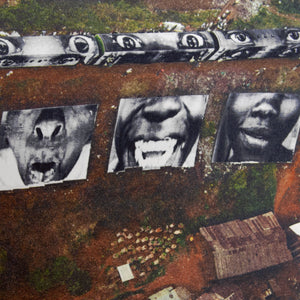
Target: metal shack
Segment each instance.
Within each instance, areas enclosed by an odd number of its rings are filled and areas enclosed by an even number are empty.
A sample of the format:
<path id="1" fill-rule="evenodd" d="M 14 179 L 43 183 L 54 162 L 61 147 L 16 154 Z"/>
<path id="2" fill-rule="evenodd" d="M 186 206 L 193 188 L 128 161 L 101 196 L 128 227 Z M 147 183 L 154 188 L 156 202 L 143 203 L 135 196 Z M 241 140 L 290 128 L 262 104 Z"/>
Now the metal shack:
<path id="1" fill-rule="evenodd" d="M 292 260 L 292 256 L 287 247 L 286 237 L 285 233 L 279 224 L 276 218 L 272 212 L 271 212 L 244 220 L 236 220 L 221 224 L 208 227 L 204 227 L 200 228 L 200 232 L 213 249 L 213 253 L 216 272 L 218 279 L 226 278 L 244 274 L 286 262 Z"/>

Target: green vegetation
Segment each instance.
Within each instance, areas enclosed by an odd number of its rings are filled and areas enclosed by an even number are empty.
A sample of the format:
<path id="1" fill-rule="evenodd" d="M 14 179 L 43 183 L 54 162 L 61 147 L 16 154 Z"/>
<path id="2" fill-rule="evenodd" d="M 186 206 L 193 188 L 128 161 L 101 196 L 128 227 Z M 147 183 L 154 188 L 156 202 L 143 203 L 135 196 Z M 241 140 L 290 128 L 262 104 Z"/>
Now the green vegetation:
<path id="1" fill-rule="evenodd" d="M 193 27 L 200 27 L 202 23 L 214 20 L 216 18 L 218 11 L 214 10 L 200 12 L 190 12 L 184 13 L 170 10 L 166 11 L 158 11 L 154 12 L 147 9 L 141 1 L 133 4 L 129 1 L 119 0 L 112 3 L 100 3 L 94 8 L 98 19 L 103 23 L 104 29 L 100 32 L 109 32 L 113 31 L 124 32 L 136 32 L 142 30 L 152 30 L 150 29 L 159 30 L 159 23 L 163 21 L 174 21 L 182 23 L 185 25 L 189 25 Z"/>
<path id="2" fill-rule="evenodd" d="M 142 289 L 138 289 L 138 290 L 130 292 L 126 292 L 120 295 L 119 295 L 112 299 L 113 300 L 119 300 L 128 299 L 128 297 L 132 296 L 137 294 L 144 293 L 144 290 Z"/>
<path id="3" fill-rule="evenodd" d="M 272 5 L 276 6 L 279 10 L 280 12 L 285 13 L 300 13 L 300 0 L 272 0 L 271 3 Z"/>
<path id="4" fill-rule="evenodd" d="M 201 132 L 200 137 L 202 138 L 211 137 L 209 136 L 214 136 L 216 132 L 216 127 L 215 123 L 210 121 L 211 122 L 204 121 L 204 122 L 201 127 Z"/>
<path id="5" fill-rule="evenodd" d="M 143 30 L 160 30 L 159 23 L 165 21 L 173 21 L 188 25 L 195 29 L 199 28 L 204 22 L 208 23 L 215 20 L 220 10 L 211 10 L 180 12 L 169 10 L 157 10 L 153 11 L 147 8 L 142 1 L 120 0 L 111 1 L 81 0 L 65 1 L 53 0 L 49 1 L 43 0 L 22 0 L 17 6 L 8 7 L 6 6 L 0 7 L 0 30 L 9 31 L 17 31 L 21 34 L 31 34 L 37 31 L 47 30 L 49 32 L 53 32 L 66 33 L 74 31 L 85 31 L 93 34 L 100 33 L 107 33 L 115 31 L 120 32 L 135 32 Z M 230 29 L 259 28 L 269 28 L 291 26 L 300 26 L 300 22 L 288 17 L 280 16 L 273 13 L 266 7 L 262 7 L 257 15 L 253 17 L 247 22 L 238 19 L 230 25 Z M 300 0 L 272 0 L 272 4 L 278 8 L 281 13 L 300 13 Z"/>
<path id="6" fill-rule="evenodd" d="M 186 225 L 184 229 L 184 232 L 187 234 L 185 235 L 191 234 L 195 234 L 200 231 L 199 230 L 200 227 L 207 226 L 208 224 L 205 215 L 203 215 L 187 220 Z"/>
<path id="7" fill-rule="evenodd" d="M 136 284 L 135 287 L 137 287 L 141 286 L 146 285 L 152 282 L 158 277 L 163 276 L 165 273 L 165 267 L 163 266 L 159 266 L 151 272 L 146 279 L 146 280 L 141 283 Z"/>
<path id="8" fill-rule="evenodd" d="M 0 18 L 1 30 L 11 31 L 15 30 L 22 34 L 29 34 L 35 31 L 40 31 L 44 30 L 51 31 L 64 31 L 83 30 L 88 31 L 93 27 L 97 28 L 101 25 L 94 14 L 91 4 L 78 5 L 77 1 L 73 2 L 69 1 L 51 1 L 23 0 L 19 5 L 10 7 L 0 7 Z"/>
<path id="9" fill-rule="evenodd" d="M 84 271 L 77 268 L 75 268 L 72 273 L 70 277 L 66 280 L 67 287 L 70 294 L 75 296 L 79 296 L 84 294 L 90 290 L 92 285 L 92 282 L 87 271 Z"/>
<path id="10" fill-rule="evenodd" d="M 61 256 L 63 257 L 58 257 L 46 268 L 44 270 L 38 269 L 33 272 L 29 274 L 29 280 L 33 287 L 39 292 L 43 292 L 60 285 L 66 284 L 69 291 L 71 295 L 79 296 L 85 293 L 91 289 L 91 279 L 88 272 L 82 270 L 77 267 L 76 263 L 72 262 L 68 258 Z"/>
<path id="11" fill-rule="evenodd" d="M 11 31 L 16 30 L 22 35 L 44 30 L 49 32 L 53 31 L 66 33 L 74 31 L 85 31 L 93 34 L 100 33 L 106 33 L 114 31 L 123 32 L 135 32 L 143 30 L 159 29 L 159 23 L 163 21 L 176 21 L 196 28 L 200 27 L 203 22 L 210 22 L 216 18 L 218 11 L 213 10 L 198 12 L 188 12 L 186 13 L 174 11 L 151 11 L 140 1 L 123 0 L 99 2 L 94 0 L 84 1 L 80 0 L 68 1 L 50 0 L 52 1 L 40 0 L 22 0 L 17 6 L 10 7 L 4 6 L 0 8 L 0 30 Z"/>
<path id="12" fill-rule="evenodd" d="M 254 29 L 252 28 L 259 29 L 270 28 L 293 27 L 299 27 L 300 25 L 300 18 L 299 20 L 295 20 L 291 18 L 276 15 L 269 11 L 267 8 L 263 7 L 264 8 L 261 8 L 258 14 L 250 19 L 250 21 L 246 22 L 239 19 L 230 24 L 229 30 L 230 29 Z"/>
<path id="13" fill-rule="evenodd" d="M 247 218 L 273 209 L 273 202 L 276 192 L 276 164 L 270 164 L 266 165 L 260 165 L 249 167 L 246 169 L 236 171 L 236 173 L 226 176 L 219 190 L 219 196 L 220 206 L 222 210 L 222 213 L 219 221 L 226 221 L 235 218 Z"/>
<path id="14" fill-rule="evenodd" d="M 93 232 L 90 228 L 87 232 L 81 233 L 79 231 L 77 238 L 72 243 L 72 253 L 74 253 L 75 254 L 78 249 L 79 249 L 81 245 L 88 243 L 93 237 Z"/>
<path id="15" fill-rule="evenodd" d="M 186 239 L 186 234 L 184 234 L 182 235 L 177 238 L 176 239 L 176 245 L 177 243 L 180 247 L 184 248 L 186 246 L 186 242 L 185 237 Z M 178 251 L 178 248 L 177 249 Z"/>

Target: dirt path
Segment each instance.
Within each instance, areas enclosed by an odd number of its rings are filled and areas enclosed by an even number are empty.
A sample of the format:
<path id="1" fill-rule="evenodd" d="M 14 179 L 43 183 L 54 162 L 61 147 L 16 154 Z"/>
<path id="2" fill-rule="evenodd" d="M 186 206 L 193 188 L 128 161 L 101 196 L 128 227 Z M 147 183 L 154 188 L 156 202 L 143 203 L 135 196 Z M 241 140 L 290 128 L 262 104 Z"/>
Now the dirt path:
<path id="1" fill-rule="evenodd" d="M 212 1 L 200 0 L 176 0 L 178 1 L 171 0 L 173 1 L 167 0 L 145 0 L 146 5 L 151 9 L 173 10 L 182 11 L 187 11 L 211 9 L 218 8 L 210 2 Z"/>
<path id="2" fill-rule="evenodd" d="M 300 217 L 300 188 L 299 190 L 300 182 L 300 152 L 298 151 L 295 155 L 294 159 L 294 163 L 278 172 L 278 180 L 277 191 L 274 203 L 274 211 L 276 215 L 280 221 L 282 225 L 288 225 L 299 221 Z"/>

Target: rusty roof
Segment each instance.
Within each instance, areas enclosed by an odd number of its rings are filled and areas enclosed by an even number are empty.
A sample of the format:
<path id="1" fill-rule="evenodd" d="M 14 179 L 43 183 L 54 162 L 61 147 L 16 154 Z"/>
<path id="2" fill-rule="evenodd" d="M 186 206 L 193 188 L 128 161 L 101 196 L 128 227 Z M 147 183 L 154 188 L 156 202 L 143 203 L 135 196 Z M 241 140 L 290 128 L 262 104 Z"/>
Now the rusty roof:
<path id="1" fill-rule="evenodd" d="M 285 262 L 292 259 L 291 254 L 287 247 L 285 233 L 280 226 L 276 218 L 272 212 L 271 212 L 244 220 L 236 220 L 221 224 L 207 227 L 200 228 L 201 233 L 211 246 L 213 250 L 214 257 L 217 276 L 220 279 L 243 274 Z"/>

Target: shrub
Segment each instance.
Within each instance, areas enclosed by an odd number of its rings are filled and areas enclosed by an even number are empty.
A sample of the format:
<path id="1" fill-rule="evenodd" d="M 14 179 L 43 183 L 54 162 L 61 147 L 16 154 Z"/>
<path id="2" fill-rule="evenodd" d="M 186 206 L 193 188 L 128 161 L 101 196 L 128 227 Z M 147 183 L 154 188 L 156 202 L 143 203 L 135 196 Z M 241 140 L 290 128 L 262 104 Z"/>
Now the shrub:
<path id="1" fill-rule="evenodd" d="M 89 291 L 91 289 L 92 283 L 91 279 L 88 273 L 88 272 L 76 268 L 72 273 L 70 277 L 68 278 L 66 282 L 68 290 L 69 291 L 71 295 L 78 296 L 82 295 Z"/>
<path id="2" fill-rule="evenodd" d="M 9 31 L 15 30 L 22 34 L 29 34 L 35 31 L 40 31 L 44 30 L 51 31 L 59 31 L 63 30 L 72 31 L 80 30 L 91 31 L 92 28 L 97 32 L 102 29 L 95 14 L 93 9 L 94 5 L 87 3 L 83 3 L 79 5 L 70 1 L 40 1 L 32 0 L 24 1 L 24 0 L 16 6 L 8 7 L 0 7 L 0 19 L 1 29 Z"/>
<path id="3" fill-rule="evenodd" d="M 163 266 L 159 266 L 153 270 L 152 271 L 148 276 L 144 282 L 136 284 L 135 286 L 136 288 L 150 283 L 152 282 L 158 277 L 165 275 L 165 267 Z"/>
<path id="4" fill-rule="evenodd" d="M 257 15 L 251 18 L 248 22 L 238 19 L 232 23 L 231 24 L 229 28 L 230 29 L 252 29 L 277 28 L 286 27 L 284 26 L 296 27 L 300 26 L 300 21 L 290 18 L 283 16 L 279 16 L 275 14 L 270 12 L 267 8 L 263 7 L 262 7 Z"/>
<path id="5" fill-rule="evenodd" d="M 160 21 L 171 21 L 182 22 L 186 25 L 190 25 L 197 28 L 204 22 L 209 22 L 215 19 L 217 14 L 216 10 L 193 12 L 160 11 L 152 12 L 144 5 L 143 1 L 123 0 L 106 1 L 88 0 L 87 1 L 81 0 L 66 1 L 54 0 L 49 1 L 45 0 L 23 0 L 16 6 L 8 7 L 6 6 L 0 7 L 0 29 L 8 31 L 16 30 L 22 35 L 44 30 L 50 31 L 66 32 L 79 31 L 83 30 L 94 34 L 99 33 L 106 33 L 114 31 L 125 32 L 136 32 L 142 30 L 149 30 L 153 29 L 158 30 Z"/>
<path id="6" fill-rule="evenodd" d="M 58 257 L 49 265 L 43 270 L 39 269 L 36 270 L 29 275 L 29 280 L 31 284 L 37 291 L 42 292 L 46 291 L 59 285 L 66 284 L 69 291 L 71 295 L 79 296 L 85 293 L 91 289 L 92 282 L 88 272 L 82 270 L 77 267 L 76 263 L 72 262 L 68 258 L 61 256 L 63 257 Z"/>
<path id="7" fill-rule="evenodd" d="M 278 8 L 280 12 L 285 13 L 300 13 L 300 0 L 272 0 L 271 3 Z"/>
<path id="8" fill-rule="evenodd" d="M 219 191 L 219 201 L 221 206 L 225 208 L 224 216 L 227 215 L 230 219 L 231 217 L 238 218 L 247 218 L 273 209 L 273 202 L 276 192 L 276 164 L 268 164 L 266 165 L 259 165 L 250 167 L 247 169 L 238 170 L 233 174 L 228 175 L 224 180 Z M 231 203 L 229 211 L 225 207 L 230 203 Z"/>
<path id="9" fill-rule="evenodd" d="M 29 280 L 32 286 L 39 292 L 43 292 L 47 290 L 56 286 L 58 282 L 54 282 L 52 279 L 51 274 L 49 267 L 44 270 L 38 269 L 31 273 L 30 272 L 29 279 Z"/>
<path id="10" fill-rule="evenodd" d="M 200 137 L 202 138 L 211 137 L 209 136 L 214 136 L 216 132 L 216 127 L 215 123 L 210 121 L 211 122 L 204 121 L 204 123 L 202 124 Z"/>

